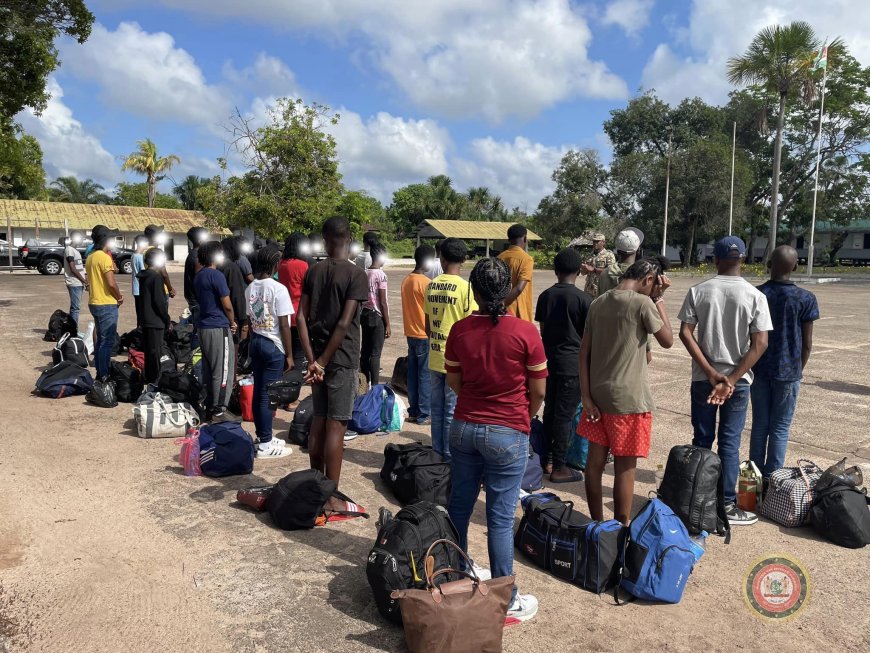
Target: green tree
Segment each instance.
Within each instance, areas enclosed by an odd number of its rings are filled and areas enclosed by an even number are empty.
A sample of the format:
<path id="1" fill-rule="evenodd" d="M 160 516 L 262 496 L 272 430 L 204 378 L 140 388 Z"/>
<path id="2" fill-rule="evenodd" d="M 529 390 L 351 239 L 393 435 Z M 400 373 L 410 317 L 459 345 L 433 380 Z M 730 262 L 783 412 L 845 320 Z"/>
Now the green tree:
<path id="1" fill-rule="evenodd" d="M 405 186 L 396 190 L 393 194 L 392 202 L 387 209 L 388 222 L 393 236 L 400 239 L 411 237 L 416 231 L 419 224 L 430 217 L 428 209 L 431 203 L 432 186 L 428 184 L 418 183 Z"/>
<path id="2" fill-rule="evenodd" d="M 346 191 L 342 195 L 337 208 L 337 213 L 346 218 L 350 222 L 355 235 L 359 235 L 362 230 L 362 225 L 373 225 L 383 232 L 385 225 L 386 212 L 380 201 L 363 191 Z"/>
<path id="3" fill-rule="evenodd" d="M 428 214 L 427 218 L 434 219 L 453 220 L 462 219 L 466 207 L 465 197 L 456 191 L 453 187 L 451 179 L 445 175 L 436 175 L 429 178 L 427 183 L 431 188 L 431 192 L 427 198 L 426 210 Z"/>
<path id="4" fill-rule="evenodd" d="M 50 185 L 49 196 L 52 201 L 72 203 L 91 204 L 109 204 L 112 200 L 104 191 L 104 187 L 90 178 L 82 181 L 72 176 L 65 176 L 56 178 Z"/>
<path id="5" fill-rule="evenodd" d="M 230 128 L 233 138 L 231 145 L 241 156 L 246 172 L 223 181 L 217 177 L 200 197 L 208 214 L 226 226 L 248 227 L 265 236 L 279 238 L 294 230 L 309 232 L 320 228 L 324 220 L 334 214 L 341 198 L 342 187 L 334 138 L 326 132 L 327 126 L 336 124 L 339 118 L 326 106 L 315 103 L 307 106 L 303 100 L 283 98 L 269 111 L 266 125 L 256 127 L 237 110 Z"/>
<path id="6" fill-rule="evenodd" d="M 564 155 L 559 166 L 551 177 L 557 186 L 552 194 L 541 200 L 533 220 L 535 230 L 549 247 L 561 247 L 573 237 L 581 234 L 598 225 L 601 216 L 602 204 L 601 189 L 607 173 L 599 160 L 597 152 L 591 149 L 583 150 L 571 150 Z"/>
<path id="7" fill-rule="evenodd" d="M 66 35 L 83 44 L 89 36 L 94 17 L 86 7 L 83 0 L 4 0 L 0 9 L 0 102 L 0 124 L 7 122 L 26 106 L 31 107 L 38 113 L 45 108 L 50 95 L 46 91 L 46 78 L 60 63 L 54 41 L 61 35 Z"/>
<path id="8" fill-rule="evenodd" d="M 157 147 L 154 142 L 147 138 L 137 142 L 138 149 L 127 156 L 123 162 L 121 170 L 125 171 L 129 170 L 145 177 L 147 186 L 147 207 L 154 207 L 157 183 L 164 178 L 164 174 L 174 165 L 180 163 L 180 158 L 174 154 L 163 157 L 158 156 Z"/>
<path id="9" fill-rule="evenodd" d="M 815 54 L 823 45 L 809 24 L 800 20 L 785 26 L 776 25 L 762 29 L 754 38 L 743 55 L 728 60 L 728 80 L 735 85 L 758 85 L 778 96 L 778 103 L 770 201 L 769 239 L 764 261 L 777 243 L 780 174 L 784 127 L 787 103 L 801 93 L 806 97 L 813 97 L 815 90 L 812 65 Z M 845 47 L 840 39 L 834 39 L 828 46 L 828 56 L 829 64 L 845 53 Z"/>
<path id="10" fill-rule="evenodd" d="M 180 202 L 186 210 L 202 210 L 202 203 L 198 200 L 198 195 L 203 187 L 208 186 L 211 182 L 210 178 L 193 175 L 189 175 L 178 184 L 173 187 L 173 194 Z"/>
<path id="11" fill-rule="evenodd" d="M 42 151 L 38 142 L 34 137 L 24 133 L 18 125 L 12 125 L 5 129 L 0 128 L 0 198 L 17 199 L 38 199 L 44 195 L 45 173 L 42 164 Z"/>
<path id="12" fill-rule="evenodd" d="M 464 199 L 464 219 L 490 221 L 503 221 L 507 213 L 500 197 L 492 192 L 486 187 L 471 187 L 466 191 Z"/>
<path id="13" fill-rule="evenodd" d="M 134 183 L 122 182 L 116 185 L 114 197 L 112 203 L 116 205 L 129 206 L 148 207 L 150 202 L 153 208 L 182 209 L 184 208 L 180 201 L 173 195 L 157 192 L 154 194 L 153 198 L 149 198 L 149 189 L 147 183 Z"/>

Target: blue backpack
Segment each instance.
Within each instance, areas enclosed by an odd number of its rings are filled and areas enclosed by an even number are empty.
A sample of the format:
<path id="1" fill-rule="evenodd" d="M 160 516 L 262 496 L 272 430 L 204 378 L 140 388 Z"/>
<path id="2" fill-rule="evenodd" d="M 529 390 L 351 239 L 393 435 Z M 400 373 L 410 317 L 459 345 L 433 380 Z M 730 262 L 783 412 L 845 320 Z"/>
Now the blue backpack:
<path id="1" fill-rule="evenodd" d="M 614 597 L 619 604 L 618 590 L 622 588 L 636 598 L 667 603 L 677 603 L 681 600 L 686 583 L 696 561 L 688 533 L 680 518 L 665 504 L 657 498 L 652 498 L 631 522 L 620 553 L 620 575 L 619 584 L 614 592 Z"/>
<path id="2" fill-rule="evenodd" d="M 224 422 L 202 426 L 199 437 L 200 453 L 200 467 L 203 475 L 215 477 L 250 474 L 253 469 L 256 452 L 252 439 L 242 428 L 240 424 L 235 422 Z"/>
<path id="3" fill-rule="evenodd" d="M 367 393 L 355 399 L 352 414 L 352 418 L 348 424 L 348 429 L 361 434 L 368 434 L 387 430 L 392 419 L 395 403 L 395 393 L 389 386 L 382 384 L 373 386 Z"/>
<path id="4" fill-rule="evenodd" d="M 540 457 L 535 451 L 530 450 L 529 455 L 526 461 L 526 465 L 521 484 L 521 489 L 527 492 L 536 492 L 543 487 L 543 470 Z"/>

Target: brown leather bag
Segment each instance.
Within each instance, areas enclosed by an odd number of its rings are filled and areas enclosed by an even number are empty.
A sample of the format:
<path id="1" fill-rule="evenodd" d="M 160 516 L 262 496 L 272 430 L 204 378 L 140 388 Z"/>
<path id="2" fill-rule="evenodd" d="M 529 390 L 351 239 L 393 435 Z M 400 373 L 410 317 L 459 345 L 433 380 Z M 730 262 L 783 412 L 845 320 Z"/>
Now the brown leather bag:
<path id="1" fill-rule="evenodd" d="M 449 651 L 453 653 L 501 653 L 504 622 L 514 583 L 514 576 L 481 581 L 473 571 L 472 562 L 453 541 L 442 539 L 434 541 L 425 556 L 426 590 L 406 589 L 393 591 L 391 597 L 399 600 L 407 646 L 411 653 L 431 653 L 437 651 Z M 466 572 L 448 568 L 434 570 L 433 548 L 437 546 L 454 547 L 466 563 Z M 465 577 L 457 581 L 434 584 L 438 576 L 455 573 Z"/>

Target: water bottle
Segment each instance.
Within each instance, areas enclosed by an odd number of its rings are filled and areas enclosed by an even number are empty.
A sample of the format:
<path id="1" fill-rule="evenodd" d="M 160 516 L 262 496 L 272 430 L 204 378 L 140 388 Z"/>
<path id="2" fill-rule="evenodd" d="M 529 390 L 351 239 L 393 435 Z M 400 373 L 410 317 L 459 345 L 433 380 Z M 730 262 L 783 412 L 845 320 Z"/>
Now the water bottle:
<path id="1" fill-rule="evenodd" d="M 656 468 L 655 474 L 655 478 L 656 488 L 658 489 L 661 485 L 664 478 L 664 467 L 662 464 L 658 464 Z"/>
<path id="2" fill-rule="evenodd" d="M 691 551 L 695 557 L 697 563 L 705 552 L 705 541 L 708 535 L 708 532 L 702 530 L 698 535 L 690 536 L 690 547 Z"/>

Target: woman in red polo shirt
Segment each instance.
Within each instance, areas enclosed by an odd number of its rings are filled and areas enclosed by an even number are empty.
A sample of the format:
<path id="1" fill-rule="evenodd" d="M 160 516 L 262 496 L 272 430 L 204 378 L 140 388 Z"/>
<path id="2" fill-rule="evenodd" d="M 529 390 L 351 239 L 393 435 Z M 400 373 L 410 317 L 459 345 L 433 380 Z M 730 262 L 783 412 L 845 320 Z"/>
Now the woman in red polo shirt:
<path id="1" fill-rule="evenodd" d="M 544 399 L 547 368 L 543 344 L 537 329 L 530 323 L 507 314 L 504 301 L 511 288 L 510 270 L 504 262 L 494 257 L 479 260 L 471 272 L 470 283 L 480 310 L 453 325 L 447 341 L 445 355 L 447 382 L 458 396 L 450 433 L 452 491 L 448 511 L 460 534 L 460 545 L 466 550 L 468 525 L 482 480 L 485 486 L 489 554 L 492 577 L 513 576 L 513 527 L 520 487 L 528 456 L 531 417 L 539 411 Z M 507 615 L 508 622 L 526 621 L 536 614 L 539 602 L 532 595 L 519 595 L 515 587 Z"/>
<path id="2" fill-rule="evenodd" d="M 309 267 L 308 258 L 310 251 L 310 241 L 302 232 L 293 232 L 285 241 L 285 247 L 282 258 L 278 267 L 278 281 L 288 289 L 294 311 L 298 310 L 301 298 L 303 281 Z M 303 371 L 306 367 L 303 351 L 296 327 L 296 317 L 295 312 L 291 316 L 291 330 L 295 369 Z"/>

